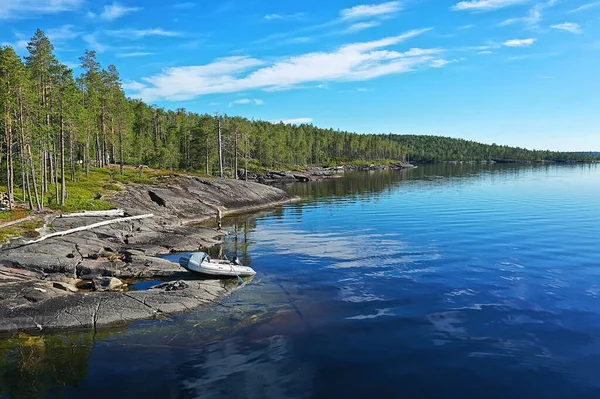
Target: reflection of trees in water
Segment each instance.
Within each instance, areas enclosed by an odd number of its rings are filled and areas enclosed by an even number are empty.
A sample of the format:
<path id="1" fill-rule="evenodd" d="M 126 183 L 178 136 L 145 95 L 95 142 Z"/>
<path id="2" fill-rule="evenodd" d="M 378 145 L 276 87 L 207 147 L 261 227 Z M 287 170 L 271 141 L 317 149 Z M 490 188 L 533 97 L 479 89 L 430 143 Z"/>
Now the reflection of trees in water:
<path id="1" fill-rule="evenodd" d="M 378 197 L 382 192 L 391 191 L 399 184 L 412 183 L 417 181 L 423 184 L 434 186 L 440 185 L 449 186 L 457 186 L 467 184 L 475 178 L 487 177 L 493 182 L 499 182 L 514 178 L 520 175 L 531 173 L 551 174 L 558 169 L 568 168 L 572 172 L 593 170 L 599 166 L 594 164 L 489 164 L 464 163 L 460 164 L 439 164 L 421 165 L 415 169 L 399 171 L 395 170 L 347 173 L 341 178 L 305 183 L 297 183 L 283 187 L 291 194 L 304 198 L 313 198 L 323 202 L 334 202 L 340 197 L 361 199 Z"/>
<path id="2" fill-rule="evenodd" d="M 84 334 L 73 333 L 65 335 L 43 336 L 34 336 L 24 335 L 0 341 L 0 396 L 7 395 L 13 398 L 43 398 L 50 395 L 59 396 L 64 389 L 69 386 L 76 386 L 88 377 L 88 362 L 93 346 L 94 337 L 92 332 Z"/>
<path id="3" fill-rule="evenodd" d="M 224 242 L 226 247 L 225 250 L 230 258 L 231 260 L 231 256 L 238 256 L 244 265 L 251 265 L 252 261 L 249 251 L 250 244 L 249 235 L 257 228 L 257 217 L 265 213 L 263 212 L 256 214 L 257 213 L 242 215 L 238 215 L 226 218 L 224 222 L 229 232 L 229 233 Z"/>
<path id="4" fill-rule="evenodd" d="M 89 362 L 95 340 L 105 338 L 123 329 L 108 329 L 96 332 L 92 331 L 40 336 L 22 334 L 8 338 L 0 338 L 0 398 L 4 395 L 17 399 L 30 399 L 50 397 L 60 397 L 67 387 L 75 387 L 82 383 L 88 376 Z"/>

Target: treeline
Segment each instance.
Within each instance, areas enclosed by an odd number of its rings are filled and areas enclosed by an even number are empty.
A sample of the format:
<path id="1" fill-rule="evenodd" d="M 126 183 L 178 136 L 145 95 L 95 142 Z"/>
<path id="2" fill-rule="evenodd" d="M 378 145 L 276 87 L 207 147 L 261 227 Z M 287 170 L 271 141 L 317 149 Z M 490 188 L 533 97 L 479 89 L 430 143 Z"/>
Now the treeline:
<path id="1" fill-rule="evenodd" d="M 591 162 L 599 159 L 598 155 L 594 153 L 558 152 L 539 150 L 530 150 L 522 148 L 505 146 L 494 144 L 489 145 L 466 140 L 446 137 L 422 135 L 388 135 L 389 139 L 395 141 L 403 147 L 409 161 L 414 162 L 472 161 L 526 162 L 540 162 L 544 161 L 563 162 Z"/>
<path id="2" fill-rule="evenodd" d="M 350 161 L 400 158 L 403 150 L 400 145 L 382 136 L 352 134 L 320 129 L 307 125 L 297 126 L 256 121 L 222 115 L 201 115 L 181 109 L 171 111 L 126 98 L 117 69 L 113 64 L 103 69 L 93 51 L 86 51 L 80 59 L 81 73 L 78 77 L 55 57 L 53 44 L 39 28 L 27 46 L 28 55 L 22 60 L 10 46 L 0 47 L 0 169 L 2 173 L 0 185 L 6 185 L 9 197 L 14 198 L 15 188 L 19 188 L 31 208 L 41 210 L 51 189 L 57 205 L 64 205 L 68 190 L 68 181 L 77 181 L 79 172 L 89 175 L 90 169 L 118 165 L 122 174 L 124 165 L 142 165 L 155 168 L 188 170 L 237 178 L 241 168 L 280 168 L 293 165 L 324 164 Z"/>
<path id="3" fill-rule="evenodd" d="M 266 168 L 282 169 L 298 165 L 331 165 L 349 162 L 364 162 L 407 159 L 413 161 L 472 160 L 504 159 L 525 160 L 569 160 L 573 157 L 589 160 L 592 156 L 533 151 L 497 146 L 487 146 L 467 141 L 429 136 L 364 135 L 318 128 L 309 124 L 296 125 L 258 121 L 224 115 L 197 114 L 182 109 L 168 110 L 126 97 L 117 68 L 111 64 L 105 68 L 98 62 L 95 51 L 86 51 L 82 57 L 79 76 L 55 57 L 53 44 L 39 28 L 27 46 L 28 54 L 23 60 L 10 46 L 0 47 L 0 185 L 6 185 L 9 197 L 14 198 L 16 189 L 22 194 L 19 199 L 29 203 L 32 209 L 44 209 L 44 198 L 53 197 L 57 205 L 64 205 L 68 192 L 69 182 L 75 182 L 84 174 L 89 177 L 90 168 L 118 167 L 122 175 L 125 165 L 192 171 L 234 178 L 241 176 L 243 170 Z"/>

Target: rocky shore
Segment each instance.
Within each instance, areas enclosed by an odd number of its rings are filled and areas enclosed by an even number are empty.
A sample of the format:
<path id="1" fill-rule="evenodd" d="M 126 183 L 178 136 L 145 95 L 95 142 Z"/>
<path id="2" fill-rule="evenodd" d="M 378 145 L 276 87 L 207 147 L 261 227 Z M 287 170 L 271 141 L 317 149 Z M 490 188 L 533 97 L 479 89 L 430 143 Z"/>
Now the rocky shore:
<path id="1" fill-rule="evenodd" d="M 143 319 L 161 317 L 215 303 L 238 287 L 236 283 L 218 280 L 202 280 L 173 263 L 157 257 L 162 254 L 196 250 L 217 244 L 222 233 L 213 228 L 194 226 L 199 222 L 215 218 L 220 209 L 223 216 L 229 213 L 244 212 L 285 204 L 295 200 L 282 190 L 262 184 L 232 180 L 222 180 L 179 175 L 168 177 L 153 185 L 132 184 L 113 198 L 114 205 L 125 211 L 125 216 L 153 214 L 152 217 L 115 223 L 92 229 L 28 244 L 28 239 L 15 239 L 0 248 L 0 332 L 39 331 L 69 328 L 97 327 Z M 46 226 L 39 231 L 42 236 L 117 218 L 113 216 L 81 215 L 67 218 L 54 213 L 46 217 Z M 165 279 L 172 282 L 142 291 L 131 290 L 126 283 L 141 279 Z"/>
<path id="2" fill-rule="evenodd" d="M 413 165 L 405 162 L 397 162 L 397 163 L 385 165 L 368 164 L 362 165 L 345 165 L 330 167 L 314 167 L 308 168 L 304 171 L 300 172 L 294 171 L 270 171 L 259 174 L 247 174 L 243 169 L 239 173 L 239 177 L 251 181 L 259 182 L 265 184 L 315 181 L 342 177 L 345 172 L 352 172 L 376 170 L 399 170 L 417 168 Z"/>

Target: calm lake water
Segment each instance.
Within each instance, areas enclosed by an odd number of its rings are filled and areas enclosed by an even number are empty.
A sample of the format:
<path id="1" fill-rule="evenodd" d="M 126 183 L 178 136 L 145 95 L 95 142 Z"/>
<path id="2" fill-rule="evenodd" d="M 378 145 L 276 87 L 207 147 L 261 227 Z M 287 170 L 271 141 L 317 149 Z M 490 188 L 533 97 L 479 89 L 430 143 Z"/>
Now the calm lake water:
<path id="1" fill-rule="evenodd" d="M 225 240 L 226 253 L 236 252 L 259 272 L 254 279 L 217 307 L 161 321 L 146 321 L 97 333 L 74 333 L 43 337 L 22 336 L 0 341 L 0 398 L 60 398 L 366 398 L 599 398 L 600 390 L 600 165 L 521 166 L 425 165 L 416 170 L 349 174 L 342 179 L 286 187 L 290 192 L 303 198 L 303 202 L 273 211 L 228 221 L 232 234 Z"/>

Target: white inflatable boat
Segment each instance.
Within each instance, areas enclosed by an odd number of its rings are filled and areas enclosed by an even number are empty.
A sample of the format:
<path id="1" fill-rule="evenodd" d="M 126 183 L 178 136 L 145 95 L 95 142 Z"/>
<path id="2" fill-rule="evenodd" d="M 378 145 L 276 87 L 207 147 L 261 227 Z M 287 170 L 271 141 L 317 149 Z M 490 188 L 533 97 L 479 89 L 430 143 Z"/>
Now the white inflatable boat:
<path id="1" fill-rule="evenodd" d="M 237 256 L 233 261 L 223 260 L 212 260 L 207 253 L 200 252 L 195 252 L 182 257 L 179 260 L 179 264 L 186 270 L 210 276 L 233 277 L 246 277 L 255 275 L 257 273 L 251 268 L 243 265 L 237 260 Z"/>

